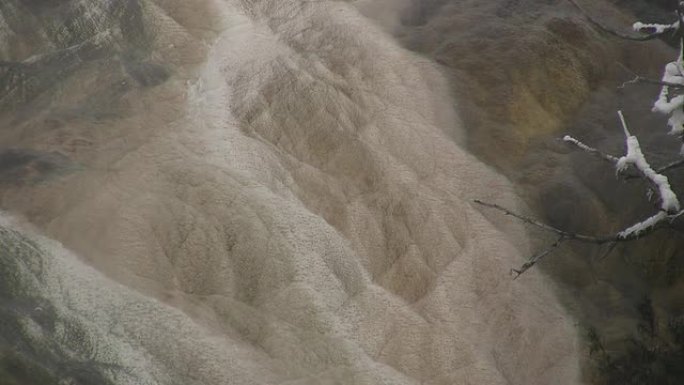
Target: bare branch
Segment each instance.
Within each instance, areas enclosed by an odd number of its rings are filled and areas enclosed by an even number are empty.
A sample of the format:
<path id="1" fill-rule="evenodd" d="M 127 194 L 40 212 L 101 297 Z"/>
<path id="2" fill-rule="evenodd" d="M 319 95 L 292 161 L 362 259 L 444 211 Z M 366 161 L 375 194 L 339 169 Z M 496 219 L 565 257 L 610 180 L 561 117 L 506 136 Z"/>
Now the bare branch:
<path id="1" fill-rule="evenodd" d="M 610 242 L 607 249 L 599 259 L 599 261 L 600 261 L 608 257 L 616 247 L 618 243 L 619 242 Z"/>
<path id="2" fill-rule="evenodd" d="M 502 212 L 506 215 L 514 217 L 524 222 L 549 232 L 555 233 L 569 240 L 577 240 L 582 242 L 599 244 L 603 244 L 614 240 L 614 237 L 597 237 L 581 234 L 565 231 L 543 223 L 525 216 L 516 213 L 496 204 L 486 202 L 476 199 L 474 202 L 485 207 L 492 208 Z"/>
<path id="3" fill-rule="evenodd" d="M 657 169 L 656 170 L 657 173 L 662 173 L 666 171 L 684 166 L 684 159 L 679 159 L 681 160 L 674 161 L 664 166 Z"/>
<path id="4" fill-rule="evenodd" d="M 515 275 L 515 279 L 544 258 L 560 246 L 564 241 L 576 241 L 580 242 L 600 245 L 605 244 L 609 244 L 608 250 L 600 259 L 604 258 L 615 248 L 618 243 L 633 241 L 644 237 L 664 228 L 674 228 L 673 223 L 684 214 L 684 210 L 678 212 L 674 214 L 668 214 L 662 211 L 650 218 L 629 227 L 624 230 L 612 235 L 599 237 L 586 235 L 562 230 L 522 215 L 516 213 L 496 204 L 485 202 L 477 199 L 473 202 L 489 208 L 495 209 L 515 218 L 546 231 L 558 234 L 559 238 L 556 242 L 540 253 L 535 255 L 527 262 L 518 269 L 512 269 L 511 272 Z M 639 226 L 639 232 L 633 229 Z M 645 226 L 644 223 L 652 221 Z"/>
<path id="5" fill-rule="evenodd" d="M 629 85 L 640 83 L 642 83 L 660 86 L 664 86 L 680 90 L 684 90 L 684 85 L 682 84 L 673 83 L 655 79 L 645 77 L 635 74 L 635 77 L 631 80 L 625 82 L 621 84 L 618 88 L 622 89 Z"/>
<path id="6" fill-rule="evenodd" d="M 561 236 L 570 238 L 572 234 L 570 233 L 545 224 L 538 221 L 511 211 L 497 204 L 485 202 L 475 198 L 474 203 L 503 212 L 506 215 L 514 217 L 526 223 L 534 226 L 549 232 L 553 232 Z M 593 237 L 586 236 L 587 238 L 593 240 Z"/>
<path id="7" fill-rule="evenodd" d="M 475 199 L 474 203 L 503 212 L 506 215 L 514 217 L 523 222 L 539 228 L 543 230 L 563 236 L 567 240 L 571 240 L 585 243 L 600 244 L 598 245 L 614 242 L 625 242 L 634 241 L 665 227 L 670 227 L 673 221 L 677 219 L 684 214 L 684 210 L 678 212 L 673 214 L 666 214 L 664 218 L 653 226 L 637 234 L 631 233 L 628 235 L 621 235 L 624 231 L 618 233 L 605 236 L 594 236 L 562 230 L 522 215 L 516 213 L 497 204 L 490 203 Z"/>
<path id="8" fill-rule="evenodd" d="M 560 236 L 558 240 L 551 245 L 545 250 L 531 258 L 518 269 L 511 269 L 511 273 L 515 275 L 513 279 L 517 279 L 521 275 L 529 269 L 535 265 L 552 252 L 557 248 L 565 241 L 566 237 Z"/>
<path id="9" fill-rule="evenodd" d="M 648 34 L 642 35 L 629 35 L 621 33 L 606 27 L 592 17 L 574 0 L 568 0 L 573 6 L 577 8 L 590 23 L 600 30 L 604 32 L 622 39 L 636 41 L 646 41 L 655 39 L 675 29 L 676 22 L 668 28 Z"/>
<path id="10" fill-rule="evenodd" d="M 666 87 L 670 90 L 677 92 L 684 92 L 684 84 L 678 83 L 670 82 L 663 80 L 654 79 L 642 76 L 636 73 L 630 69 L 622 63 L 616 62 L 617 65 L 627 72 L 631 74 L 634 78 L 621 84 L 618 88 L 623 89 L 630 85 L 642 83 L 643 84 L 648 84 Z"/>

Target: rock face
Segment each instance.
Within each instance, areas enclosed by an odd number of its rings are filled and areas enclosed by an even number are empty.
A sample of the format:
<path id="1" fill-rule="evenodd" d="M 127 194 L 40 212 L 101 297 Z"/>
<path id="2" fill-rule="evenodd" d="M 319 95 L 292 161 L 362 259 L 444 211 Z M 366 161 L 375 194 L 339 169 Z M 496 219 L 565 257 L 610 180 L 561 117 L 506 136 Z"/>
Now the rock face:
<path id="1" fill-rule="evenodd" d="M 3 323 L 0 339 L 7 351 L 69 383 L 160 384 L 580 384 L 576 335 L 570 318 L 562 311 L 547 282 L 535 271 L 523 281 L 511 281 L 507 271 L 530 251 L 523 228 L 480 213 L 470 202 L 476 197 L 516 207 L 518 203 L 509 182 L 465 151 L 463 133 L 446 80 L 433 63 L 406 50 L 350 4 L 302 1 L 66 1 L 6 1 L 0 6 L 1 100 L 0 111 L 0 205 L 7 213 L 0 224 L 0 307 Z"/>

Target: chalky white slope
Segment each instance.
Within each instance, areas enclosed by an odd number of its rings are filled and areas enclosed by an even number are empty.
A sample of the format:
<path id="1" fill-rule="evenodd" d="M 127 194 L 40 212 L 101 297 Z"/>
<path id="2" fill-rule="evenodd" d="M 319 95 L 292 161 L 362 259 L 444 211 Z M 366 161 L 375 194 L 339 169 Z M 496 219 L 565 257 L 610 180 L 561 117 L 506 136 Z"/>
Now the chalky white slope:
<path id="1" fill-rule="evenodd" d="M 24 285 L 54 306 L 60 325 L 79 324 L 81 345 L 66 333 L 46 333 L 29 318 L 24 322 L 34 337 L 69 344 L 70 354 L 101 364 L 104 375 L 116 383 L 145 384 L 578 384 L 579 372 L 575 330 L 537 271 L 513 282 L 508 273 L 528 251 L 523 230 L 514 224 L 496 226 L 470 203 L 475 197 L 515 207 L 515 197 L 507 181 L 473 158 L 459 145 L 460 129 L 446 82 L 431 63 L 405 51 L 346 2 L 278 0 L 213 1 L 150 0 L 142 2 L 145 26 L 153 33 L 152 59 L 171 66 L 171 77 L 159 86 L 126 90 L 123 111 L 111 119 L 61 118 L 65 123 L 51 129 L 40 128 L 50 115 L 74 104 L 87 89 L 102 87 L 112 69 L 102 63 L 83 69 L 63 82 L 50 101 L 51 108 L 26 124 L 6 128 L 1 138 L 8 146 L 63 153 L 80 166 L 62 176 L 5 190 L 1 203 L 13 216 L 26 218 L 36 229 L 5 219 L 5 241 L 26 242 L 9 228 L 28 234 L 40 231 L 53 240 L 30 234 L 39 246 L 33 257 L 13 261 Z M 32 258 L 42 259 L 40 270 L 29 267 Z"/>

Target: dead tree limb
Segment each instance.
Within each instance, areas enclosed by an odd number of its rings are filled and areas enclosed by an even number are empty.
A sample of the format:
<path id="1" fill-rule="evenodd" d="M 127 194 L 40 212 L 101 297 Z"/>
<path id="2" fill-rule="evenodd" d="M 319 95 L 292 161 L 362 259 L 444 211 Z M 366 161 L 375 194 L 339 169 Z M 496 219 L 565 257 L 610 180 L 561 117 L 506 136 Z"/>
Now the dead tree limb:
<path id="1" fill-rule="evenodd" d="M 549 232 L 555 233 L 567 240 L 576 240 L 581 242 L 599 244 L 607 243 L 614 240 L 614 236 L 604 237 L 598 237 L 582 234 L 566 231 L 546 224 L 526 216 L 514 212 L 497 204 L 482 201 L 476 198 L 474 202 L 480 205 L 500 211 L 506 215 L 511 216 L 523 222 Z"/>
<path id="2" fill-rule="evenodd" d="M 482 201 L 475 198 L 474 203 L 497 210 L 508 216 L 511 216 L 523 222 L 549 232 L 555 233 L 559 236 L 558 240 L 541 252 L 532 257 L 518 269 L 510 269 L 515 279 L 539 262 L 554 251 L 562 244 L 567 241 L 574 241 L 585 243 L 600 245 L 609 244 L 608 250 L 601 258 L 605 258 L 616 246 L 619 243 L 634 241 L 650 235 L 660 230 L 668 228 L 673 228 L 673 222 L 684 214 L 684 210 L 678 212 L 674 214 L 664 214 L 664 217 L 656 222 L 640 231 L 628 231 L 633 225 L 617 233 L 605 236 L 593 236 L 559 229 L 526 216 L 514 212 L 497 204 Z"/>
<path id="3" fill-rule="evenodd" d="M 634 169 L 639 177 L 648 183 L 651 190 L 658 196 L 660 203 L 659 209 L 656 213 L 641 221 L 631 225 L 616 233 L 604 236 L 595 236 L 563 230 L 528 217 L 514 212 L 497 204 L 485 202 L 477 199 L 474 202 L 485 207 L 491 208 L 513 217 L 523 222 L 559 236 L 557 241 L 541 252 L 535 255 L 519 268 L 511 270 L 516 278 L 550 254 L 566 241 L 575 241 L 600 245 L 609 244 L 609 248 L 603 258 L 613 250 L 618 243 L 633 241 L 649 235 L 663 228 L 673 228 L 674 222 L 684 214 L 677 196 L 672 190 L 668 178 L 651 167 L 641 149 L 637 137 L 631 134 L 622 111 L 618 111 L 618 116 L 624 133 L 627 150 L 624 156 L 618 157 L 605 153 L 582 142 L 570 136 L 566 136 L 562 139 L 586 152 L 598 157 L 610 163 L 616 168 L 618 176 L 625 173 L 629 169 Z M 684 164 L 684 160 L 679 160 L 660 169 L 669 169 Z"/>
<path id="4" fill-rule="evenodd" d="M 629 85 L 640 83 L 660 86 L 664 86 L 675 89 L 680 90 L 684 90 L 684 85 L 682 84 L 673 83 L 655 79 L 645 77 L 635 74 L 631 71 L 635 76 L 633 79 L 625 82 L 621 84 L 618 88 L 622 89 Z"/>
<path id="5" fill-rule="evenodd" d="M 598 260 L 601 261 L 609 256 L 616 247 L 618 244 L 618 242 L 612 242 L 608 244 L 608 248 L 606 250 Z"/>
<path id="6" fill-rule="evenodd" d="M 656 231 L 671 225 L 669 222 L 664 220 L 655 226 L 646 229 L 638 234 L 621 235 L 624 231 L 613 234 L 602 236 L 595 236 L 579 233 L 564 230 L 554 227 L 531 218 L 514 212 L 497 204 L 475 199 L 473 202 L 482 206 L 497 210 L 508 216 L 511 216 L 523 222 L 549 232 L 551 232 L 563 237 L 568 241 L 577 241 L 583 243 L 587 243 L 601 245 L 614 242 L 630 242 L 644 237 Z M 673 221 L 683 214 L 683 210 L 674 214 L 668 214 L 665 219 Z"/>
<path id="7" fill-rule="evenodd" d="M 526 271 L 535 265 L 561 245 L 566 239 L 564 236 L 560 236 L 557 241 L 552 244 L 545 250 L 536 255 L 531 258 L 518 269 L 511 269 L 511 273 L 514 275 L 514 279 L 516 279 Z"/>
<path id="8" fill-rule="evenodd" d="M 574 145 L 578 148 L 583 150 L 601 159 L 614 165 L 619 159 L 619 158 L 601 151 L 597 149 L 587 145 L 581 141 L 571 136 L 567 135 L 563 137 L 563 141 Z M 669 163 L 656 169 L 655 172 L 659 174 L 684 166 L 684 159 L 680 159 Z M 626 180 L 643 178 L 640 174 L 624 172 L 622 175 Z"/>

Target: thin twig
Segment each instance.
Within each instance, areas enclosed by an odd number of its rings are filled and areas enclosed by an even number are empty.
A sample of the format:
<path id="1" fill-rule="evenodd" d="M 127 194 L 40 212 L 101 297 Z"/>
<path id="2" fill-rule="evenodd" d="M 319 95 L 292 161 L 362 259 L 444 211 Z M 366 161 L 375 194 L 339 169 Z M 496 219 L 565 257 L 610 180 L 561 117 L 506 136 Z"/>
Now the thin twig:
<path id="1" fill-rule="evenodd" d="M 518 269 L 511 269 L 511 273 L 514 274 L 514 280 L 516 279 L 526 271 L 532 267 L 539 262 L 557 248 L 564 242 L 566 238 L 564 236 L 560 236 L 557 241 L 552 244 L 545 250 L 539 253 L 531 258 Z"/>
<path id="2" fill-rule="evenodd" d="M 618 88 L 622 89 L 629 85 L 633 84 L 642 83 L 668 87 L 678 89 L 684 89 L 684 84 L 673 83 L 655 79 L 644 77 L 639 75 L 635 75 L 633 79 L 625 82 L 621 84 Z"/>
<path id="3" fill-rule="evenodd" d="M 608 257 L 611 252 L 615 249 L 618 243 L 619 242 L 610 242 L 607 249 L 603 254 L 598 260 L 601 261 Z"/>
<path id="4" fill-rule="evenodd" d="M 674 161 L 664 166 L 657 169 L 656 168 L 656 172 L 660 174 L 660 173 L 673 169 L 683 166 L 684 166 L 684 159 L 679 159 L 681 160 Z"/>
<path id="5" fill-rule="evenodd" d="M 684 89 L 684 84 L 674 83 L 642 76 L 633 71 L 622 63 L 620 62 L 616 62 L 617 65 L 627 72 L 631 74 L 634 78 L 621 84 L 618 88 L 623 89 L 627 86 L 633 84 L 642 83 L 655 85 L 672 88 L 680 90 Z"/>
<path id="6" fill-rule="evenodd" d="M 640 231 L 628 231 L 630 228 L 609 236 L 597 237 L 562 230 L 516 213 L 496 204 L 485 202 L 477 199 L 473 202 L 489 208 L 495 209 L 524 222 L 549 232 L 553 232 L 559 236 L 558 240 L 548 248 L 533 257 L 518 269 L 511 269 L 515 279 L 548 255 L 566 241 L 575 241 L 600 245 L 608 243 L 609 247 L 607 251 L 601 258 L 605 258 L 616 247 L 618 243 L 633 241 L 649 235 L 664 228 L 674 228 L 674 221 L 684 215 L 684 210 L 674 214 L 668 215 L 664 215 L 664 219 L 656 222 L 651 226 L 645 228 Z"/>
<path id="7" fill-rule="evenodd" d="M 522 215 L 518 214 L 499 205 L 482 201 L 475 198 L 474 203 L 503 212 L 506 215 L 511 216 L 525 223 L 532 225 L 548 232 L 552 232 L 569 240 L 600 245 L 612 242 L 627 242 L 639 239 L 663 228 L 670 227 L 671 223 L 665 220 L 659 222 L 653 226 L 644 230 L 638 234 L 632 233 L 622 236 L 621 232 L 605 236 L 594 236 L 562 230 Z M 669 220 L 675 220 L 684 214 L 684 210 L 664 217 Z"/>
<path id="8" fill-rule="evenodd" d="M 660 86 L 661 88 L 661 94 L 656 105 L 661 102 L 664 97 L 669 104 L 671 99 L 680 96 L 684 94 L 684 85 L 680 82 L 667 81 L 672 79 L 667 70 L 662 80 L 647 78 L 636 73 L 618 61 L 617 63 L 620 67 L 627 72 L 633 75 L 634 79 L 625 82 L 617 88 L 619 89 L 623 89 L 632 84 L 642 83 Z M 681 80 L 681 75 L 677 77 Z"/>
<path id="9" fill-rule="evenodd" d="M 543 223 L 525 216 L 513 212 L 499 205 L 482 201 L 475 198 L 474 202 L 480 205 L 498 210 L 523 222 L 534 226 L 549 232 L 555 233 L 569 240 L 577 240 L 582 242 L 599 244 L 603 244 L 614 240 L 613 237 L 597 237 L 581 234 L 565 231 Z"/>

